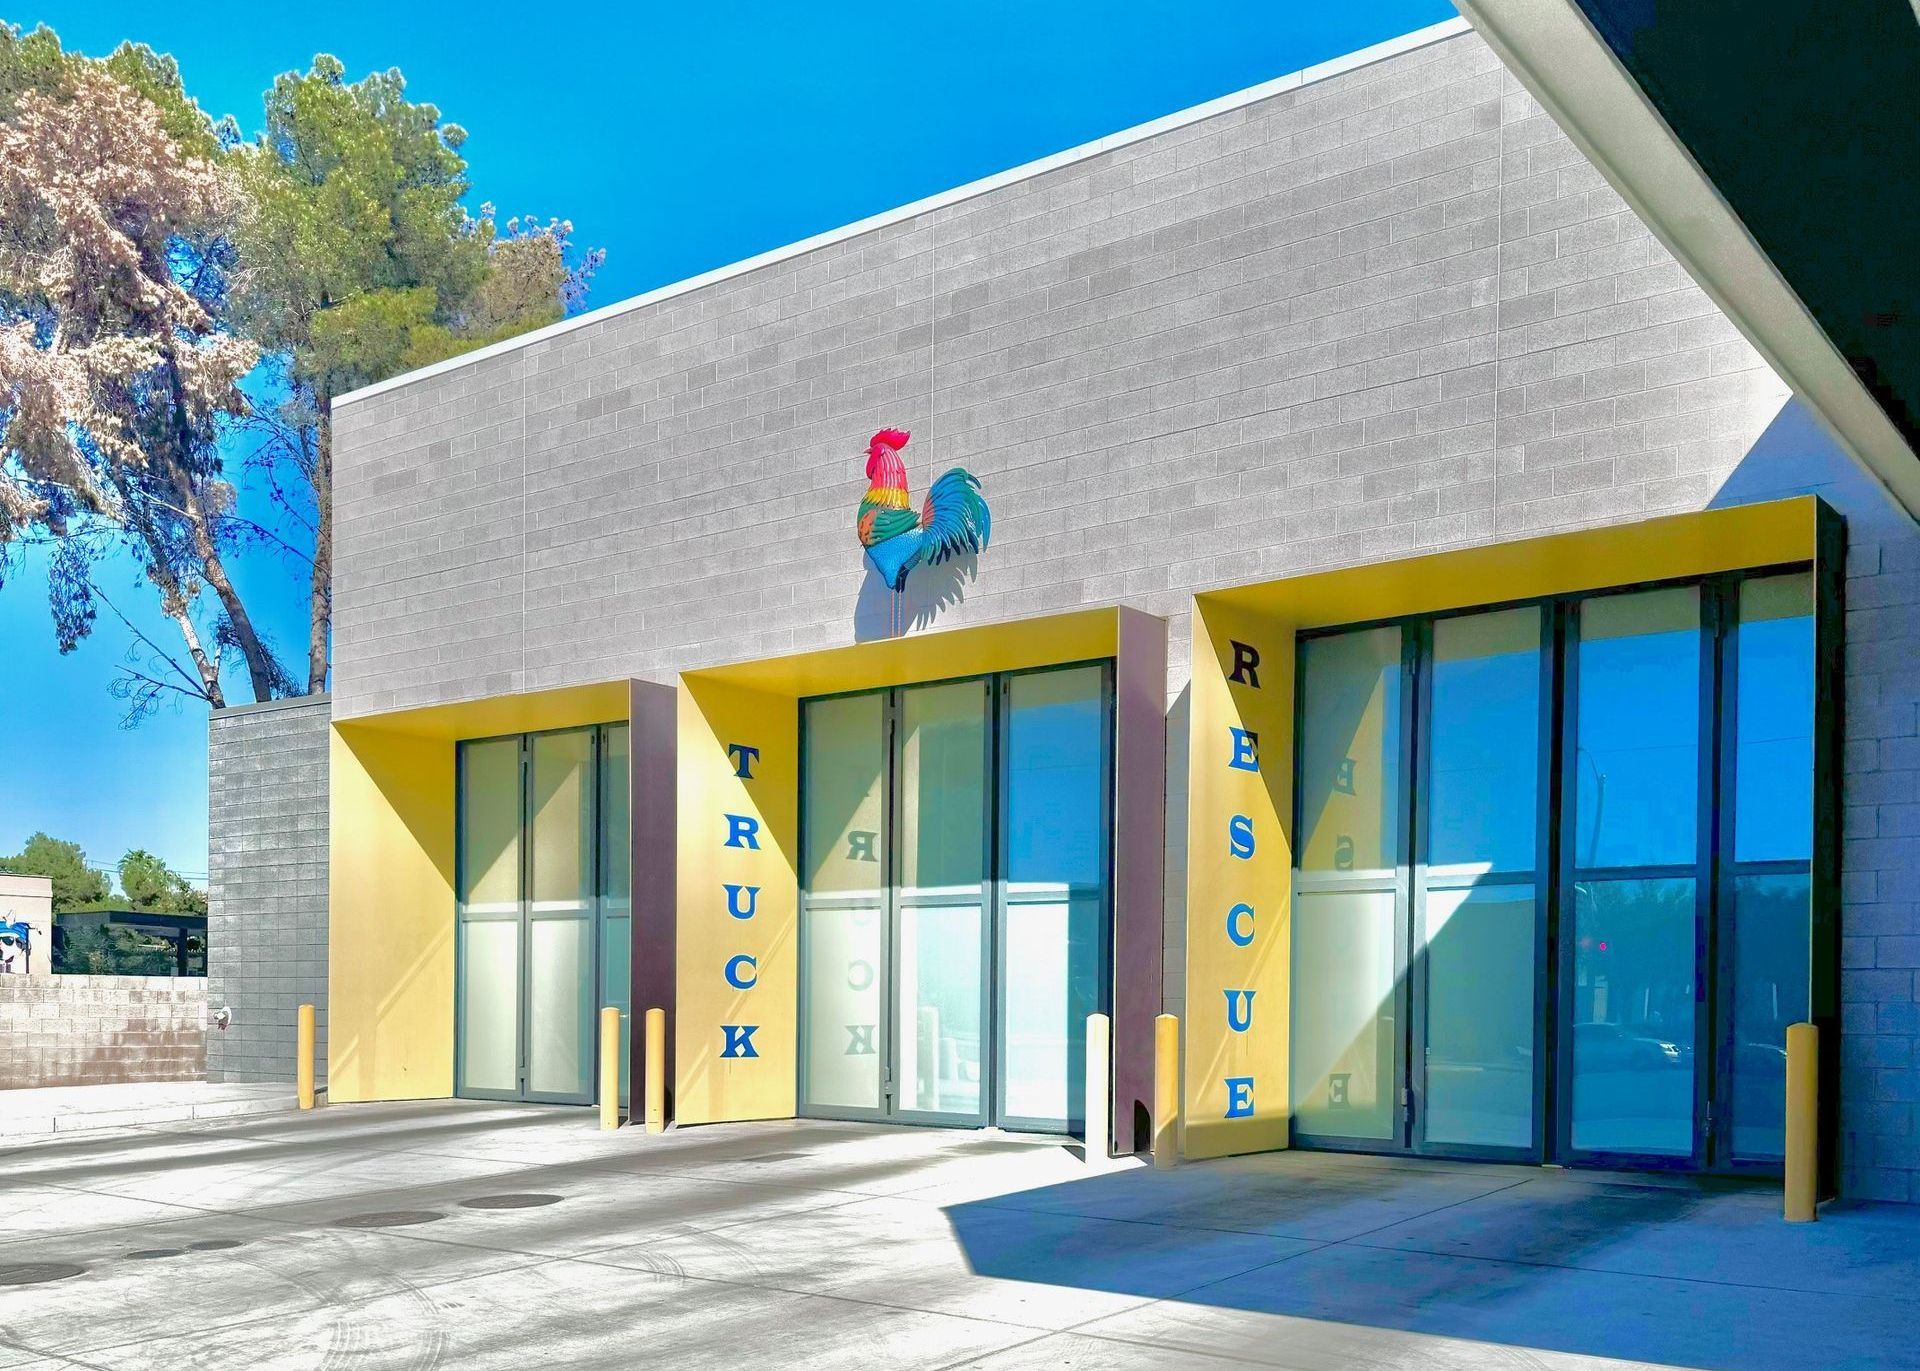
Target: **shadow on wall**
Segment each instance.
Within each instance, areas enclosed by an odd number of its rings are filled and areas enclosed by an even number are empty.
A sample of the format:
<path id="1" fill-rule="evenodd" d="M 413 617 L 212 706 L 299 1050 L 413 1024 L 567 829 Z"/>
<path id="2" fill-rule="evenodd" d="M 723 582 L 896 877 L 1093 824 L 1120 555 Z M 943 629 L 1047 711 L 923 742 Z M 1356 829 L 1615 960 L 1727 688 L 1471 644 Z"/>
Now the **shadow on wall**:
<path id="1" fill-rule="evenodd" d="M 1708 508 L 1719 509 L 1809 494 L 1818 496 L 1847 519 L 1851 534 L 1867 533 L 1871 542 L 1876 531 L 1896 531 L 1903 536 L 1911 535 L 1912 521 L 1878 482 L 1855 462 L 1799 399 L 1790 396 L 1708 502 Z"/>
<path id="2" fill-rule="evenodd" d="M 909 575 L 899 604 L 884 580 L 863 561 L 865 576 L 854 611 L 854 642 L 879 641 L 932 627 L 943 611 L 964 602 L 967 588 L 977 577 L 977 555 L 967 555 L 936 566 L 919 565 Z M 896 633 L 896 608 L 899 616 Z"/>
<path id="3" fill-rule="evenodd" d="M 1777 1190 L 1620 1184 L 1611 1179 L 1536 1178 L 1514 1167 L 1413 1167 L 1303 1153 L 1271 1153 L 1158 1171 L 1131 1169 L 949 1207 L 944 1211 L 972 1271 L 981 1276 L 1161 1301 L 1149 1313 L 1109 1320 L 1114 1336 L 1159 1335 L 1181 1350 L 1267 1362 L 1281 1346 L 1297 1350 L 1300 1365 L 1539 1365 L 1527 1348 L 1666 1366 L 1767 1371 L 1807 1365 L 1891 1365 L 1908 1346 L 1911 1305 L 1900 1292 L 1920 1274 L 1920 1215 L 1892 1206 L 1830 1210 L 1818 1226 L 1779 1223 Z M 1778 1272 L 1793 1271 L 1805 1292 L 1848 1292 L 1844 1317 L 1829 1294 L 1795 1294 L 1802 1317 L 1779 1316 Z M 1479 1348 L 1412 1346 L 1405 1336 L 1470 1340 Z M 1212 1316 L 1214 1310 L 1275 1317 L 1270 1322 Z"/>

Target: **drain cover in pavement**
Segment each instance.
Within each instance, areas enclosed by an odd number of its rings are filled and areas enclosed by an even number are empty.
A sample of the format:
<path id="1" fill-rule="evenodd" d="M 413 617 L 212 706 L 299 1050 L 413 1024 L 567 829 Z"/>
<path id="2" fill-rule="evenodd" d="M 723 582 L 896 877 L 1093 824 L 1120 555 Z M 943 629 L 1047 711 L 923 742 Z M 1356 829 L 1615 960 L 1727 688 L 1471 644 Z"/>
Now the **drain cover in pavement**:
<path id="1" fill-rule="evenodd" d="M 382 1211 L 350 1216 L 335 1221 L 335 1226 L 366 1229 L 417 1225 L 436 1221 L 446 1216 L 438 1212 L 422 1210 L 401 1210 L 397 1211 Z"/>
<path id="2" fill-rule="evenodd" d="M 462 1207 L 480 1210 L 502 1210 L 540 1207 L 558 1203 L 564 1197 L 553 1194 L 530 1193 L 509 1193 L 472 1198 L 461 1202 Z"/>
<path id="3" fill-rule="evenodd" d="M 243 1245 L 240 1241 L 227 1239 L 212 1239 L 192 1242 L 186 1245 L 189 1251 L 222 1251 L 235 1249 Z"/>
<path id="4" fill-rule="evenodd" d="M 183 1255 L 183 1249 L 145 1249 L 128 1252 L 126 1255 L 128 1259 L 141 1260 L 163 1259 Z"/>
<path id="5" fill-rule="evenodd" d="M 87 1268 L 81 1266 L 62 1263 L 26 1263 L 0 1266 L 0 1286 L 13 1286 L 37 1284 L 66 1279 L 83 1274 Z"/>

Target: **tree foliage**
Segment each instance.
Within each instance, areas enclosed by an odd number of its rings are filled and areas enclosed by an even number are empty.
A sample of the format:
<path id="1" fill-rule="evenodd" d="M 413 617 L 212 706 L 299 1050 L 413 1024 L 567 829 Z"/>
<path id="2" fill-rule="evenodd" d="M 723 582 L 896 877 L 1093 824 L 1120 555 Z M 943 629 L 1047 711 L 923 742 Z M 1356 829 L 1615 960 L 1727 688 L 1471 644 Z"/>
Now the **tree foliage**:
<path id="1" fill-rule="evenodd" d="M 322 54 L 305 74 L 282 74 L 267 95 L 264 132 L 234 155 L 252 209 L 237 237 L 241 264 L 232 312 L 248 335 L 285 360 L 283 400 L 258 421 L 258 466 L 282 507 L 312 530 L 307 689 L 325 688 L 331 615 L 332 526 L 330 405 L 344 392 L 553 321 L 581 298 L 601 255 L 590 252 L 575 269 L 564 261 L 570 223 L 498 231 L 490 205 L 471 218 L 461 203 L 468 189 L 463 128 L 442 120 L 433 104 L 409 102 L 402 73 L 391 69 L 349 84 L 339 60 Z"/>
<path id="2" fill-rule="evenodd" d="M 83 850 L 78 843 L 54 839 L 44 832 L 36 832 L 27 841 L 22 851 L 12 858 L 0 858 L 0 872 L 50 877 L 52 884 L 52 911 L 59 913 L 99 904 L 107 898 L 110 888 L 107 877 L 87 864 Z"/>
<path id="3" fill-rule="evenodd" d="M 141 849 L 133 849 L 123 855 L 118 867 L 119 885 L 130 908 L 140 912 L 205 914 L 207 910 L 205 894 L 192 887 L 186 878 L 171 870 L 160 857 Z"/>
<path id="4" fill-rule="evenodd" d="M 337 58 L 317 56 L 308 72 L 282 74 L 267 93 L 260 136 L 244 143 L 231 121 L 213 122 L 187 94 L 173 59 L 129 43 L 98 61 L 67 52 L 46 28 L 27 34 L 0 22 L 0 587 L 12 547 L 29 538 L 51 545 L 49 595 L 58 646 L 71 651 L 109 611 L 136 639 L 119 690 L 137 721 L 170 691 L 225 705 L 224 667 L 241 663 L 255 699 L 325 690 L 329 671 L 332 562 L 332 402 L 345 391 L 552 322 L 581 303 L 602 254 L 571 252 L 571 224 L 468 214 L 464 130 L 410 99 L 397 69 L 348 82 Z M 309 604 L 304 667 L 288 671 L 259 632 L 227 566 L 240 548 L 266 545 L 297 569 Z M 100 582 L 97 568 L 112 550 L 130 550 L 181 640 L 173 649 L 146 637 Z M 234 479 L 222 467 L 222 443 L 248 445 L 245 468 L 278 506 L 277 531 L 240 516 Z"/>

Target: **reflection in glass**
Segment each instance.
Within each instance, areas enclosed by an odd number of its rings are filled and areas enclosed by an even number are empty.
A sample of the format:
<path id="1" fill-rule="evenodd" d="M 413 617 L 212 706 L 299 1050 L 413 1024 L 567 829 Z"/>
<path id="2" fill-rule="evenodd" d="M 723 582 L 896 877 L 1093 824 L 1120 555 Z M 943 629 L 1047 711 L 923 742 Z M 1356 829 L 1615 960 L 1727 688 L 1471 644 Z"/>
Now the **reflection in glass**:
<path id="1" fill-rule="evenodd" d="M 1575 863 L 1583 868 L 1693 863 L 1696 858 L 1699 754 L 1700 618 L 1698 589 L 1693 587 L 1600 597 L 1580 607 L 1578 664 Z"/>
<path id="2" fill-rule="evenodd" d="M 1395 1072 L 1395 895 L 1390 891 L 1299 893 L 1294 900 L 1292 1094 L 1296 1124 L 1305 1133 L 1325 1137 L 1384 1140 L 1394 1134 Z"/>
<path id="3" fill-rule="evenodd" d="M 1402 674 L 1401 659 L 1402 630 L 1390 627 L 1302 640 L 1299 645 L 1299 671 L 1304 699 L 1300 770 L 1302 839 L 1299 866 L 1303 870 L 1344 871 L 1391 868 L 1400 862 L 1398 814 Z"/>
<path id="4" fill-rule="evenodd" d="M 1084 1117 L 1084 1026 L 1087 1015 L 1107 1009 L 1102 983 L 1107 861 L 1104 672 L 1093 667 L 1021 674 L 1008 679 L 1005 739 L 1007 891 L 999 1010 L 1002 1026 L 1003 1115 L 1028 1127 L 1080 1128 Z"/>
<path id="5" fill-rule="evenodd" d="M 1489 885 L 1468 890 L 1430 890 L 1426 898 L 1425 950 L 1426 1014 L 1424 1136 L 1428 1142 L 1514 1148 L 1529 1148 L 1533 1141 L 1535 985 L 1535 893 L 1532 885 Z"/>
<path id="6" fill-rule="evenodd" d="M 601 973 L 600 1005 L 616 1007 L 621 1013 L 619 1088 L 622 1103 L 630 1101 L 631 1041 L 631 884 L 630 865 L 629 725 L 619 724 L 603 727 L 599 802 L 597 808 L 600 829 Z"/>
<path id="7" fill-rule="evenodd" d="M 804 891 L 804 1040 L 806 1044 L 805 1102 L 816 1108 L 874 1110 L 882 1107 L 881 1053 L 885 899 L 884 874 L 885 696 L 867 695 L 809 702 L 805 711 L 802 818 L 808 885 Z"/>
<path id="8" fill-rule="evenodd" d="M 1743 876 L 1734 881 L 1731 921 L 1733 946 L 1732 1081 L 1732 1144 L 1735 1155 L 1743 1159 L 1778 1159 L 1783 1155 L 1786 1026 L 1809 1019 L 1810 880 L 1806 874 Z"/>
<path id="9" fill-rule="evenodd" d="M 1536 608 L 1440 619 L 1433 627 L 1428 862 L 1437 865 L 1473 864 L 1492 871 L 1533 871 L 1537 863 L 1541 614 Z"/>
<path id="10" fill-rule="evenodd" d="M 1814 623 L 1812 573 L 1747 580 L 1739 587 L 1736 680 L 1735 859 L 1741 861 L 1807 860 L 1811 857 L 1813 816 Z"/>
<path id="11" fill-rule="evenodd" d="M 885 769 L 885 695 L 874 694 L 812 701 L 806 704 L 804 762 L 806 785 L 804 817 L 806 889 L 811 892 L 880 892 L 883 882 L 882 848 Z"/>
<path id="12" fill-rule="evenodd" d="M 908 906 L 899 911 L 899 978 L 894 1029 L 898 1106 L 905 1111 L 975 1117 L 980 1113 L 982 1084 L 981 1035 L 983 916 L 980 902 Z"/>
<path id="13" fill-rule="evenodd" d="M 1579 881 L 1575 888 L 1574 975 L 1572 995 L 1572 1144 L 1578 1150 L 1686 1156 L 1693 1152 L 1696 963 L 1695 959 L 1696 897 L 1693 879 Z"/>
<path id="14" fill-rule="evenodd" d="M 982 1101 L 981 1016 L 985 902 L 988 747 L 986 682 L 973 681 L 911 688 L 901 692 L 899 758 L 901 880 L 894 1025 L 896 1100 L 900 1110 L 978 1116 Z"/>

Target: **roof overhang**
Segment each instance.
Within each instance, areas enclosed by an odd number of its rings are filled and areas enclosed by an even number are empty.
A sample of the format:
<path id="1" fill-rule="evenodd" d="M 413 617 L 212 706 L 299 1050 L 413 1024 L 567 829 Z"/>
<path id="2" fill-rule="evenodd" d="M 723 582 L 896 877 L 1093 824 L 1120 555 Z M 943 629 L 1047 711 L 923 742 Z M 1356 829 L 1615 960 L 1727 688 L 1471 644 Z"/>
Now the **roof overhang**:
<path id="1" fill-rule="evenodd" d="M 1860 463 L 1880 479 L 1908 511 L 1920 517 L 1920 458 L 1795 289 L 1575 0 L 1455 0 L 1458 7 L 1517 77 L 1783 379 L 1802 398 Z M 1887 177 L 1912 176 L 1913 168 L 1882 167 Z"/>

